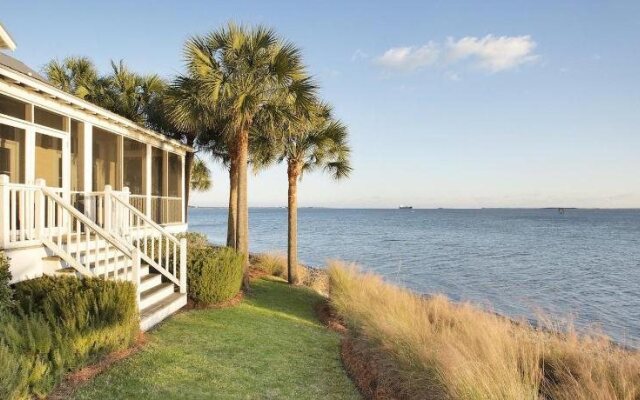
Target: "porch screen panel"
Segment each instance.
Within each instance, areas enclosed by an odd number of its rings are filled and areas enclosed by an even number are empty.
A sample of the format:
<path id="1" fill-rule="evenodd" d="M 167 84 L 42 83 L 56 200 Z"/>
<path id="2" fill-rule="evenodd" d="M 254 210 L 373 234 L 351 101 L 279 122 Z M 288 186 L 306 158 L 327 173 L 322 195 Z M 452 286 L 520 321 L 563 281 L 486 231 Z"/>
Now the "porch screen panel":
<path id="1" fill-rule="evenodd" d="M 123 185 L 129 187 L 131 194 L 137 195 L 141 195 L 145 194 L 146 182 L 146 145 L 140 142 L 126 138 L 123 138 L 123 159 L 124 163 L 123 168 Z"/>
<path id="2" fill-rule="evenodd" d="M 182 164 L 181 157 L 175 154 L 169 152 L 167 158 L 167 167 L 168 171 L 167 182 L 168 188 L 167 193 L 169 197 L 165 202 L 165 208 L 164 217 L 166 223 L 173 223 L 182 222 L 182 186 Z"/>
<path id="3" fill-rule="evenodd" d="M 152 196 L 162 196 L 163 194 L 164 181 L 163 160 L 163 151 L 154 147 L 152 150 Z"/>
<path id="4" fill-rule="evenodd" d="M 171 197 L 180 197 L 182 194 L 182 162 L 181 157 L 177 155 L 172 153 L 168 153 L 168 195 Z"/>
<path id="5" fill-rule="evenodd" d="M 84 136 L 83 125 L 79 121 L 71 120 L 71 191 L 84 191 Z"/>
<path id="6" fill-rule="evenodd" d="M 27 104 L 18 100 L 12 98 L 4 95 L 0 95 L 0 113 L 9 116 L 23 120 L 27 120 Z"/>
<path id="7" fill-rule="evenodd" d="M 106 185 L 111 185 L 114 190 L 120 190 L 120 175 L 118 165 L 118 136 L 99 128 L 93 127 L 93 191 L 103 191 Z"/>
<path id="8" fill-rule="evenodd" d="M 152 167 L 151 176 L 152 196 L 153 196 L 151 205 L 152 207 L 151 212 L 151 216 L 154 221 L 158 223 L 164 223 L 164 218 L 163 218 L 165 206 L 164 202 L 162 198 L 164 190 L 164 167 L 163 163 L 164 153 L 162 150 L 152 147 Z"/>
<path id="9" fill-rule="evenodd" d="M 34 122 L 40 125 L 59 130 L 64 130 L 64 117 L 61 115 L 36 106 L 34 109 Z"/>
<path id="10" fill-rule="evenodd" d="M 11 183 L 25 183 L 25 130 L 1 124 L 0 125 L 0 174 L 8 175 Z"/>
<path id="11" fill-rule="evenodd" d="M 36 133 L 35 154 L 35 179 L 44 179 L 46 186 L 53 187 L 62 187 L 62 139 L 39 133 Z"/>

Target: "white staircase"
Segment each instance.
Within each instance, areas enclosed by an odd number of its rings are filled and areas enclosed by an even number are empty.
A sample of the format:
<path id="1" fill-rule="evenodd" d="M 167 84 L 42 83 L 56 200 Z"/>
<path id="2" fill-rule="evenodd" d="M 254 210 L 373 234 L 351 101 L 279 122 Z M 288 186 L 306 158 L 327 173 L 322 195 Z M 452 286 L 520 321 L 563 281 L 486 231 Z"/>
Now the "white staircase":
<path id="1" fill-rule="evenodd" d="M 49 254 L 43 261 L 57 265 L 57 274 L 69 274 L 132 282 L 136 286 L 141 329 L 146 331 L 187 304 L 186 283 L 186 239 L 179 240 L 129 203 L 125 192 L 112 192 L 108 186 L 104 192 L 90 194 L 84 202 L 83 212 L 64 200 L 55 190 L 45 187 L 42 181 L 34 185 L 5 185 L 5 197 L 9 196 L 12 212 L 6 214 L 19 216 L 22 224 L 16 234 L 6 235 L 17 242 L 41 243 Z"/>

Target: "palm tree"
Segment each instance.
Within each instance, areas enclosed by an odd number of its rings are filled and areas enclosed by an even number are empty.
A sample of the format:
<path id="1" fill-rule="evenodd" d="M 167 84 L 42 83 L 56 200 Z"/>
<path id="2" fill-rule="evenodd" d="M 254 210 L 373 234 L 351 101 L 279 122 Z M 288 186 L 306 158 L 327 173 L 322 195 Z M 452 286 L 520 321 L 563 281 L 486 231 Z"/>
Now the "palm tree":
<path id="1" fill-rule="evenodd" d="M 317 169 L 330 173 L 335 180 L 348 177 L 352 169 L 349 160 L 350 150 L 347 140 L 348 132 L 346 126 L 341 122 L 333 118 L 329 105 L 317 103 L 314 112 L 307 116 L 303 116 L 296 120 L 284 122 L 281 126 L 282 132 L 275 151 L 280 152 L 279 161 L 287 161 L 288 190 L 288 281 L 292 284 L 298 284 L 297 223 L 297 186 L 304 173 Z"/>
<path id="2" fill-rule="evenodd" d="M 230 183 L 229 208 L 227 243 L 228 247 L 236 248 L 236 232 L 237 180 L 233 177 L 237 175 L 237 165 L 232 158 L 229 148 L 232 144 L 227 129 L 228 121 L 203 93 L 202 87 L 196 79 L 188 76 L 178 76 L 172 83 L 165 95 L 164 100 L 165 106 L 161 109 L 167 113 L 163 115 L 175 131 L 189 132 L 190 134 L 181 136 L 194 147 L 197 143 L 198 150 L 206 153 L 214 160 L 219 161 L 229 169 Z"/>
<path id="3" fill-rule="evenodd" d="M 238 171 L 237 164 L 232 156 L 233 152 L 233 144 L 228 135 L 220 134 L 227 126 L 227 121 L 218 121 L 217 125 L 217 129 L 210 130 L 207 134 L 202 135 L 201 148 L 215 160 L 220 162 L 228 172 L 230 185 L 229 189 L 228 210 L 226 246 L 237 250 L 237 233 L 236 229 L 237 221 L 237 182 L 238 184 L 237 175 Z"/>
<path id="4" fill-rule="evenodd" d="M 190 177 L 190 186 L 191 190 L 206 191 L 210 189 L 212 185 L 212 182 L 210 176 L 210 171 L 205 162 L 201 158 L 196 158 L 192 165 Z"/>
<path id="5" fill-rule="evenodd" d="M 248 288 L 249 283 L 248 276 L 248 218 L 247 171 L 250 135 L 257 119 L 270 120 L 260 114 L 276 115 L 284 109 L 283 104 L 291 104 L 297 111 L 302 111 L 311 105 L 315 87 L 307 73 L 301 58 L 300 51 L 293 45 L 280 39 L 273 30 L 263 27 L 250 28 L 229 23 L 226 27 L 205 36 L 197 36 L 189 40 L 185 47 L 185 56 L 189 76 L 195 79 L 203 89 L 209 101 L 228 121 L 230 140 L 226 143 L 233 143 L 231 157 L 232 162 L 237 164 L 237 177 L 230 177 L 238 182 L 236 236 L 237 250 L 243 254 L 245 275 L 244 287 Z"/>
<path id="6" fill-rule="evenodd" d="M 67 57 L 63 61 L 53 60 L 46 64 L 43 71 L 51 84 L 64 91 L 86 100 L 93 101 L 98 97 L 97 94 L 102 91 L 101 86 L 106 82 L 99 78 L 97 70 L 91 60 L 86 57 Z"/>
<path id="7" fill-rule="evenodd" d="M 166 83 L 157 75 L 142 75 L 131 71 L 121 59 L 118 64 L 111 60 L 112 73 L 106 77 L 107 84 L 101 100 L 102 106 L 143 126 L 147 120 L 147 114 L 149 106 L 156 98 L 161 98 L 166 88 Z"/>

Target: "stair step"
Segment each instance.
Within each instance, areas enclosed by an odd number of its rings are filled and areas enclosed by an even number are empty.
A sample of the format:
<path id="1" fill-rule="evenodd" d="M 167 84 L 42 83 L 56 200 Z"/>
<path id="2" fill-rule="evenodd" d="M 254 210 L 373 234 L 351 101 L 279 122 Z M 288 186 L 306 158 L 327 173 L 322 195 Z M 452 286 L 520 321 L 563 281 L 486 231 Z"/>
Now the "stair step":
<path id="1" fill-rule="evenodd" d="M 149 266 L 145 265 L 141 265 L 140 270 L 140 276 L 141 280 L 145 277 L 150 274 Z M 118 276 L 122 276 L 124 274 L 125 270 L 129 272 L 131 271 L 131 270 L 130 266 L 125 269 L 124 268 L 120 268 L 116 271 Z M 111 271 L 107 273 L 108 278 L 113 278 L 115 271 Z"/>
<path id="2" fill-rule="evenodd" d="M 50 256 L 47 256 L 40 258 L 44 261 L 51 261 L 56 262 L 62 261 L 61 257 L 54 255 Z"/>
<path id="3" fill-rule="evenodd" d="M 143 292 L 159 285 L 162 283 L 162 278 L 161 274 L 155 273 L 152 273 L 142 276 L 140 284 L 140 291 Z"/>
<path id="4" fill-rule="evenodd" d="M 97 252 L 94 248 L 87 252 L 82 249 L 78 252 L 75 253 L 76 257 L 84 261 L 93 262 L 101 260 L 105 258 L 110 259 L 118 257 L 123 257 L 123 255 L 117 248 L 111 247 L 106 250 L 101 249 Z"/>
<path id="5" fill-rule="evenodd" d="M 118 257 L 117 259 L 113 259 L 101 260 L 97 262 L 91 262 L 89 265 L 90 270 L 99 275 L 106 273 L 111 273 L 115 267 L 118 271 L 131 268 L 133 264 L 133 261 L 124 257 Z"/>
<path id="6" fill-rule="evenodd" d="M 55 271 L 54 274 L 58 276 L 72 276 L 70 275 L 76 276 L 76 272 L 77 272 L 74 268 L 70 267 L 64 267 L 66 268 L 62 268 Z"/>
<path id="7" fill-rule="evenodd" d="M 154 326 L 183 307 L 187 304 L 187 295 L 180 293 L 173 293 L 162 300 L 152 305 L 142 309 L 140 315 L 140 321 L 141 330 L 146 331 Z"/>
<path id="8" fill-rule="evenodd" d="M 175 288 L 173 283 L 169 282 L 167 283 L 163 283 L 145 291 L 141 292 L 140 303 L 140 309 L 144 309 L 156 303 L 161 301 L 175 292 Z"/>

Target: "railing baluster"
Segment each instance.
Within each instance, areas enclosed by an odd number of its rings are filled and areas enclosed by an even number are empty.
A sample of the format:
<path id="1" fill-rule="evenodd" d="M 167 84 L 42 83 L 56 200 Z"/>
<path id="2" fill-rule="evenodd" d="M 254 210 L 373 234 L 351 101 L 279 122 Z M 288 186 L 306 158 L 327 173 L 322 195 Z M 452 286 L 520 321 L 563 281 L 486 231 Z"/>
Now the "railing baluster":
<path id="1" fill-rule="evenodd" d="M 10 191 L 10 210 L 11 208 L 10 217 L 10 241 L 12 242 L 17 241 L 18 235 L 17 229 L 18 225 L 17 220 L 17 215 L 16 208 L 17 210 L 16 197 L 16 189 L 11 188 Z"/>
<path id="2" fill-rule="evenodd" d="M 21 241 L 25 240 L 25 221 L 26 223 L 25 216 L 25 190 L 20 190 L 19 193 L 18 198 L 18 202 L 20 226 L 20 234 L 19 236 Z"/>
<path id="3" fill-rule="evenodd" d="M 79 250 L 75 253 L 78 255 L 79 258 L 80 253 L 79 248 L 80 250 L 81 233 L 81 229 L 80 220 L 77 218 L 75 218 L 76 235 L 75 242 L 76 249 Z"/>
<path id="4" fill-rule="evenodd" d="M 86 269 L 90 269 L 90 257 L 89 251 L 90 253 L 90 245 L 89 247 L 90 239 L 90 233 L 88 227 L 85 226 L 85 244 L 84 242 L 85 248 L 85 257 Z M 78 249 L 80 248 L 80 244 L 75 245 L 79 248 Z M 94 267 L 95 265 L 95 260 L 94 262 Z"/>
<path id="5" fill-rule="evenodd" d="M 165 268 L 168 272 L 169 271 L 170 265 L 169 266 L 170 245 L 169 240 L 170 239 L 166 238 L 166 245 L 165 264 Z"/>
<path id="6" fill-rule="evenodd" d="M 173 274 L 176 275 L 176 269 L 178 260 L 177 259 L 177 246 L 175 242 L 174 241 L 173 250 Z"/>
<path id="7" fill-rule="evenodd" d="M 69 215 L 68 222 L 68 227 L 64 227 L 67 229 L 65 229 L 67 234 L 67 246 L 69 246 L 71 242 L 72 234 L 72 227 L 71 223 L 72 221 L 72 217 L 73 216 Z"/>
<path id="8" fill-rule="evenodd" d="M 144 253 L 147 254 L 148 254 L 148 239 L 147 241 L 145 236 L 144 245 Z M 140 240 L 140 239 L 141 238 L 137 239 Z"/>
<path id="9" fill-rule="evenodd" d="M 32 235 L 32 230 L 31 217 L 33 212 L 32 209 L 33 203 L 31 200 L 32 189 L 26 189 L 25 192 L 25 201 L 24 205 L 26 210 L 25 211 L 25 236 L 26 240 L 31 240 L 33 236 Z"/>

